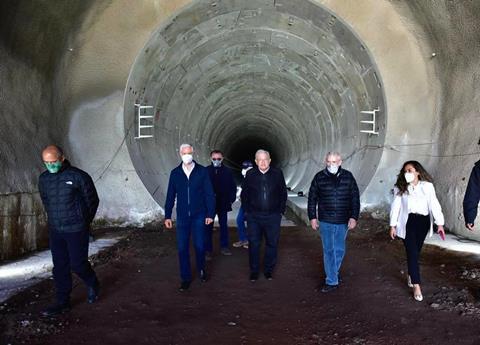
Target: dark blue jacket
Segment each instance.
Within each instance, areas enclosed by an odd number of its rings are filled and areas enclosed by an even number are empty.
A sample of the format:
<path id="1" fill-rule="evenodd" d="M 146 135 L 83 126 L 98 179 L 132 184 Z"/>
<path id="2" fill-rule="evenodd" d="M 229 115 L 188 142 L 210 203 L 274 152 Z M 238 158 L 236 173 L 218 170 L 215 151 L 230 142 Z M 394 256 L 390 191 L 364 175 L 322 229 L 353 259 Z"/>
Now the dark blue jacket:
<path id="1" fill-rule="evenodd" d="M 232 204 L 236 199 L 236 193 L 237 187 L 232 174 L 229 168 L 222 165 L 219 167 L 214 167 L 212 163 L 211 165 L 207 167 L 207 168 L 214 191 L 216 200 L 216 213 L 227 212 L 232 210 Z"/>
<path id="2" fill-rule="evenodd" d="M 471 173 L 465 194 L 463 202 L 463 208 L 464 214 L 465 224 L 474 224 L 475 219 L 477 215 L 477 211 L 480 198 L 480 161 L 478 161 L 473 168 Z"/>
<path id="3" fill-rule="evenodd" d="M 336 175 L 330 173 L 325 169 L 317 173 L 312 181 L 309 191 L 308 198 L 308 215 L 310 220 L 315 219 L 325 222 L 336 224 L 346 224 L 351 217 L 357 221 L 359 217 L 360 207 L 359 192 L 357 184 L 351 172 L 344 169 L 340 168 Z M 317 204 L 318 206 L 318 217 L 317 214 Z"/>
<path id="4" fill-rule="evenodd" d="M 39 190 L 43 204 L 48 216 L 48 226 L 51 231 L 64 232 L 75 232 L 87 230 L 95 215 L 99 204 L 98 195 L 91 177 L 85 172 L 72 166 L 66 159 L 62 165 L 61 170 L 57 173 L 43 172 L 39 178 Z"/>
<path id="5" fill-rule="evenodd" d="M 264 174 L 257 168 L 250 169 L 247 173 L 242 185 L 241 200 L 245 213 L 249 215 L 279 213 L 283 214 L 286 208 L 287 192 L 285 181 L 282 171 L 271 166 L 268 171 Z"/>
<path id="6" fill-rule="evenodd" d="M 174 205 L 176 200 L 177 219 L 185 219 L 191 217 L 214 218 L 215 214 L 215 197 L 208 173 L 206 168 L 195 162 L 195 166 L 191 173 L 189 179 L 185 174 L 182 167 L 182 163 L 177 167 L 171 171 L 168 187 L 165 205 L 165 219 L 171 219 Z"/>

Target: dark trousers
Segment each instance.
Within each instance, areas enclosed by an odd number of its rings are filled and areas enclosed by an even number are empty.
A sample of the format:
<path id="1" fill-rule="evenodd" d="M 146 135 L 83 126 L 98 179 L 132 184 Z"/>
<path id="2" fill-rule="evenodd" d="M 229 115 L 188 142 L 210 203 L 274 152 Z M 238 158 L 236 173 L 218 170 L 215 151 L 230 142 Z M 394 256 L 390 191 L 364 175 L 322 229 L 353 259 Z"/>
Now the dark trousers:
<path id="1" fill-rule="evenodd" d="M 71 273 L 72 271 L 80 277 L 88 287 L 95 287 L 98 282 L 96 275 L 91 266 L 88 260 L 89 232 L 87 229 L 84 231 L 65 233 L 61 233 L 54 231 L 50 231 L 49 239 L 53 262 L 53 275 L 56 288 L 56 294 L 58 303 L 68 303 L 70 298 L 70 294 L 72 290 L 72 280 Z"/>
<path id="2" fill-rule="evenodd" d="M 420 253 L 425 239 L 430 228 L 430 217 L 416 214 L 409 214 L 408 220 L 406 226 L 406 235 L 403 241 L 405 246 L 407 256 L 408 272 L 410 276 L 412 284 L 421 284 L 419 265 Z"/>
<path id="3" fill-rule="evenodd" d="M 178 219 L 176 226 L 176 234 L 178 254 L 179 259 L 181 280 L 185 282 L 188 282 L 192 280 L 191 266 L 190 261 L 190 237 L 193 236 L 193 243 L 195 251 L 197 273 L 205 269 L 205 248 L 204 244 L 205 238 L 205 217 L 190 217 L 183 219 Z"/>
<path id="4" fill-rule="evenodd" d="M 249 261 L 251 273 L 259 273 L 260 257 L 260 249 L 263 237 L 265 238 L 264 268 L 264 272 L 272 273 L 277 261 L 277 250 L 280 234 L 281 214 L 258 215 L 248 215 L 247 220 L 247 230 L 249 245 Z"/>
<path id="5" fill-rule="evenodd" d="M 220 229 L 220 244 L 221 248 L 229 248 L 229 241 L 228 222 L 227 211 L 223 211 L 218 213 L 217 213 Z M 213 229 L 214 223 L 206 226 L 205 233 L 205 252 L 213 252 Z"/>

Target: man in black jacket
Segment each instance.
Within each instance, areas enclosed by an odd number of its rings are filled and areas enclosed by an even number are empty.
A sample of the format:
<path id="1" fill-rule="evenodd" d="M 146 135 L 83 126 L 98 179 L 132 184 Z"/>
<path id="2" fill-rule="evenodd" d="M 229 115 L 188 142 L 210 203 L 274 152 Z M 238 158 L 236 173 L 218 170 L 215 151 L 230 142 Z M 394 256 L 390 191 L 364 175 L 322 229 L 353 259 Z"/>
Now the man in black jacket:
<path id="1" fill-rule="evenodd" d="M 98 208 L 99 200 L 94 184 L 91 178 L 86 172 L 74 167 L 65 159 L 62 151 L 59 147 L 52 145 L 45 148 L 42 153 L 42 159 L 47 170 L 40 175 L 39 182 L 39 189 L 42 201 L 48 217 L 49 239 L 53 263 L 53 273 L 56 289 L 56 302 L 41 313 L 45 316 L 50 316 L 65 312 L 70 310 L 70 294 L 72 290 L 72 284 L 71 271 L 75 272 L 84 282 L 88 288 L 88 302 L 93 303 L 97 300 L 99 288 L 97 277 L 88 260 L 89 228 Z"/>
<path id="2" fill-rule="evenodd" d="M 474 222 L 477 215 L 478 206 L 480 199 L 480 161 L 477 161 L 474 166 L 471 173 L 465 194 L 463 202 L 463 207 L 465 223 L 466 227 L 471 231 L 475 230 L 474 229 Z"/>
<path id="3" fill-rule="evenodd" d="M 264 150 L 257 150 L 255 157 L 255 161 L 258 167 L 248 171 L 244 180 L 242 188 L 241 198 L 245 213 L 245 217 L 247 221 L 247 229 L 249 245 L 250 281 L 254 282 L 258 279 L 259 273 L 260 247 L 263 237 L 265 237 L 264 275 L 268 280 L 272 280 L 272 275 L 277 259 L 277 249 L 280 233 L 281 219 L 286 207 L 287 193 L 286 185 L 282 171 L 270 166 L 271 161 L 269 152 Z"/>
<path id="4" fill-rule="evenodd" d="M 342 160 L 340 154 L 335 152 L 329 152 L 325 158 L 326 168 L 315 175 L 310 187 L 308 197 L 308 214 L 312 228 L 317 231 L 320 227 L 320 232 L 323 248 L 324 267 L 326 275 L 325 285 L 321 289 L 322 292 L 328 292 L 337 288 L 339 283 L 338 275 L 345 252 L 345 243 L 348 230 L 355 229 L 360 211 L 359 191 L 354 176 L 348 171 L 341 168 Z M 317 214 L 317 205 L 318 207 L 318 217 Z"/>

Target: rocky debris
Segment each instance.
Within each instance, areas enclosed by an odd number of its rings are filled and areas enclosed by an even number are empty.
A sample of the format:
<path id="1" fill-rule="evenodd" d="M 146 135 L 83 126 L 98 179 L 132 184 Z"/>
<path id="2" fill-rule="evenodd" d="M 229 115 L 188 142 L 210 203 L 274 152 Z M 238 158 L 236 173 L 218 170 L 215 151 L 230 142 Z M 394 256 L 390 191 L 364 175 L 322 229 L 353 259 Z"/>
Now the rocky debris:
<path id="1" fill-rule="evenodd" d="M 473 281 L 480 281 L 480 269 L 478 268 L 471 268 L 467 269 L 466 267 L 461 267 L 461 271 L 462 271 L 460 278 L 460 279 L 464 280 Z"/>
<path id="2" fill-rule="evenodd" d="M 468 315 L 480 318 L 480 303 L 476 302 L 474 297 L 467 288 L 460 288 L 442 287 L 438 292 L 434 293 L 431 299 L 432 303 L 429 306 L 437 310 L 452 311 L 456 312 L 460 315 L 464 316 Z"/>

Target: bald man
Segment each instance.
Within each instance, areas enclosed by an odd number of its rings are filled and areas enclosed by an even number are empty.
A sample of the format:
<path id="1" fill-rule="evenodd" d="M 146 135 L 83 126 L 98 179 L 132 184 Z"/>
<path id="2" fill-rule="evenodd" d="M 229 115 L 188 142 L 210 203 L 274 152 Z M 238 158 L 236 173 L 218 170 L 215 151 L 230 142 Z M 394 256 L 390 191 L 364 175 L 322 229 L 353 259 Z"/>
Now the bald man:
<path id="1" fill-rule="evenodd" d="M 48 217 L 49 240 L 53 263 L 53 274 L 56 290 L 56 302 L 42 312 L 42 316 L 51 316 L 70 311 L 70 294 L 72 290 L 72 282 L 71 271 L 75 272 L 84 282 L 88 288 L 88 302 L 93 303 L 97 300 L 99 288 L 97 277 L 88 260 L 89 228 L 98 208 L 99 200 L 94 184 L 91 178 L 86 172 L 74 167 L 66 160 L 60 147 L 53 145 L 45 147 L 42 153 L 43 162 L 47 170 L 40 175 L 39 182 L 39 189 L 42 201 Z"/>

